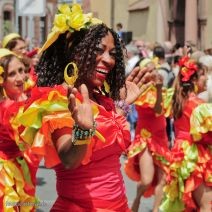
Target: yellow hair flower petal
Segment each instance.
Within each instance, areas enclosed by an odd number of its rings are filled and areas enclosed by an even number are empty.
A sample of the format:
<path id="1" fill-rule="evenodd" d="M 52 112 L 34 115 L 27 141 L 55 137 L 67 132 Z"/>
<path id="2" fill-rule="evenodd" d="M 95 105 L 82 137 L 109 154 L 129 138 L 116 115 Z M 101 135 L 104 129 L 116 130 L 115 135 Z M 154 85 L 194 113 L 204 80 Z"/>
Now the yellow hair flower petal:
<path id="1" fill-rule="evenodd" d="M 60 31 L 58 32 L 63 33 L 69 29 L 69 26 L 67 24 L 67 19 L 66 15 L 62 14 L 57 14 L 56 16 L 55 14 L 54 24 L 53 31 Z"/>
<path id="2" fill-rule="evenodd" d="M 68 25 L 73 29 L 77 31 L 78 31 L 82 28 L 85 27 L 85 19 L 83 14 L 77 13 L 75 12 L 71 14 L 70 19 L 68 22 Z"/>
<path id="3" fill-rule="evenodd" d="M 58 7 L 58 9 L 61 13 L 66 14 L 70 13 L 71 11 L 71 10 L 68 4 L 60 4 Z"/>
<path id="4" fill-rule="evenodd" d="M 44 51 L 56 41 L 59 35 L 66 32 L 67 31 L 73 32 L 74 31 L 78 31 L 83 28 L 87 28 L 93 25 L 100 24 L 102 23 L 102 21 L 96 18 L 92 18 L 92 13 L 84 14 L 83 13 L 83 9 L 82 11 L 81 5 L 77 4 L 70 5 L 66 4 L 62 4 L 58 6 L 58 12 L 55 16 L 54 20 L 54 24 L 52 30 L 48 36 L 46 41 L 42 47 L 39 52 L 39 54 L 43 52 Z"/>
<path id="5" fill-rule="evenodd" d="M 74 85 L 75 82 L 78 77 L 78 69 L 75 63 L 71 62 L 72 63 L 68 63 L 65 68 L 64 73 L 64 78 L 67 84 L 72 85 Z M 69 77 L 67 72 L 69 65 L 73 65 L 74 70 L 73 71 L 73 76 Z"/>
<path id="6" fill-rule="evenodd" d="M 73 4 L 72 8 L 71 9 L 72 12 L 77 13 L 81 13 L 82 15 L 83 12 L 81 6 L 82 5 L 77 4 Z"/>

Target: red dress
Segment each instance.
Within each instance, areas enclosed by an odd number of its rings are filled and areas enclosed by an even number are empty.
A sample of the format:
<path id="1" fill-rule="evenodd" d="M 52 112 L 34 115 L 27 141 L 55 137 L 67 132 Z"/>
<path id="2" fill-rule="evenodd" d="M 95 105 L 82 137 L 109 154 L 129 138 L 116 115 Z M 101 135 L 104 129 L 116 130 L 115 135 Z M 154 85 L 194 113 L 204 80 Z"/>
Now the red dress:
<path id="1" fill-rule="evenodd" d="M 212 104 L 207 104 L 193 94 L 191 94 L 185 104 L 182 116 L 174 122 L 176 138 L 172 150 L 172 160 L 170 166 L 169 178 L 165 190 L 165 198 L 161 207 L 162 211 L 191 211 L 196 208 L 196 206 L 192 198 L 192 193 L 202 182 L 208 186 L 212 186 L 212 154 L 211 150 L 212 146 Z"/>
<path id="2" fill-rule="evenodd" d="M 18 113 L 19 109 L 22 105 L 22 103 L 18 103 L 8 99 L 0 102 L 0 211 L 13 211 L 18 209 L 25 212 L 30 211 L 34 211 L 34 207 L 36 204 L 35 192 L 35 188 L 36 180 L 35 175 L 38 165 L 30 156 L 29 151 L 25 151 L 28 144 L 20 141 L 19 138 L 17 128 L 17 123 L 14 118 Z M 24 203 L 28 203 L 28 206 L 24 205 Z"/>
<path id="3" fill-rule="evenodd" d="M 118 115 L 114 112 L 115 108 L 111 99 L 99 94 L 96 97 L 101 106 L 92 101 L 92 105 L 97 126 L 97 132 L 93 137 L 89 145 L 87 153 L 82 163 L 78 168 L 70 170 L 65 168 L 61 163 L 53 144 L 51 136 L 56 129 L 63 128 L 69 128 L 70 134 L 74 122 L 67 108 L 66 90 L 62 86 L 58 86 L 52 89 L 48 88 L 39 88 L 34 92 L 32 92 L 32 104 L 29 104 L 27 109 L 20 119 L 28 132 L 32 129 L 32 124 L 37 125 L 35 135 L 32 139 L 33 145 L 32 150 L 35 152 L 44 156 L 47 167 L 53 167 L 56 173 L 57 181 L 57 189 L 58 197 L 51 211 L 121 211 L 129 211 L 123 178 L 120 170 L 121 166 L 119 159 L 122 153 L 126 150 L 130 143 L 130 134 L 125 117 Z M 43 118 L 37 120 L 28 120 L 29 113 L 38 115 Z M 77 100 L 81 100 L 80 94 Z M 27 137 L 27 133 L 21 137 Z"/>
<path id="4" fill-rule="evenodd" d="M 143 151 L 147 148 L 152 155 L 155 164 L 162 168 L 166 172 L 169 164 L 170 156 L 170 152 L 168 148 L 168 140 L 166 132 L 166 120 L 164 115 L 166 112 L 167 108 L 163 107 L 163 113 L 160 115 L 155 113 L 153 108 L 156 101 L 156 89 L 153 87 L 148 90 L 143 94 L 139 97 L 135 103 L 138 114 L 138 118 L 136 126 L 135 138 L 129 149 L 128 155 L 128 159 L 125 164 L 125 171 L 129 178 L 135 181 L 141 181 L 139 165 L 139 159 Z M 144 195 L 146 198 L 154 193 L 154 188 L 157 182 L 153 180 L 152 184 L 149 188 Z M 167 96 L 171 96 L 174 90 L 167 90 L 163 89 L 163 102 L 167 101 Z"/>

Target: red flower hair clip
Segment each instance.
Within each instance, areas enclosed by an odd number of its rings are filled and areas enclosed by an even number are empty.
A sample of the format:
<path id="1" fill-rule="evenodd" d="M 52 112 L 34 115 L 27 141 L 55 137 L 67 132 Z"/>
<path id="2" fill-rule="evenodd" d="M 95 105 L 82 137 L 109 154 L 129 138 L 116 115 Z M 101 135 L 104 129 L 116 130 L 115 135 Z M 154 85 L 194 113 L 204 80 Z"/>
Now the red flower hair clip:
<path id="1" fill-rule="evenodd" d="M 197 65 L 194 61 L 190 60 L 191 59 L 187 56 L 184 57 L 182 57 L 179 61 L 180 70 L 180 74 L 184 77 L 181 79 L 184 83 L 185 82 L 189 81 L 191 76 L 198 70 L 198 66 Z"/>

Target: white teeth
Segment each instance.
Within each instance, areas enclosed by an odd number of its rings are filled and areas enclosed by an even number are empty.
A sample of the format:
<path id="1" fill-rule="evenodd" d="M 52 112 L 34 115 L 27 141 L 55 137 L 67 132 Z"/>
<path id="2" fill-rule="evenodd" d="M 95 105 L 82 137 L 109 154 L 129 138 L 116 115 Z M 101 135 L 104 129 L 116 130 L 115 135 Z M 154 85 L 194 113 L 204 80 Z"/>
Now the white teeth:
<path id="1" fill-rule="evenodd" d="M 95 71 L 105 74 L 109 73 L 105 70 L 103 69 L 102 69 L 98 69 Z"/>

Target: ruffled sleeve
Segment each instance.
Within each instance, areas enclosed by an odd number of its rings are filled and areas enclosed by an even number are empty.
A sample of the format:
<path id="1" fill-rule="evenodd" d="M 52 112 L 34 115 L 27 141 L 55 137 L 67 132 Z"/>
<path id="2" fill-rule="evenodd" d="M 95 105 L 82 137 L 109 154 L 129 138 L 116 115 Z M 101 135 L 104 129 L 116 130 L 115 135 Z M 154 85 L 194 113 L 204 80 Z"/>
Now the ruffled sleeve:
<path id="1" fill-rule="evenodd" d="M 151 86 L 143 92 L 135 102 L 135 105 L 139 106 L 146 107 L 154 108 L 156 102 L 157 94 L 157 89 L 154 85 Z M 174 93 L 174 89 L 172 88 L 167 88 L 163 87 L 162 90 L 162 103 L 161 101 L 162 109 L 162 114 L 164 114 L 167 118 L 171 113 L 172 98 Z"/>
<path id="2" fill-rule="evenodd" d="M 63 87 L 59 86 L 52 88 L 34 88 L 32 95 L 29 101 L 26 105 L 25 110 L 18 117 L 19 123 L 21 124 L 20 128 L 22 128 L 21 135 L 20 137 L 26 142 L 28 143 L 33 153 L 43 156 L 45 160 L 46 167 L 53 167 L 61 162 L 58 155 L 52 139 L 52 134 L 55 130 L 65 128 L 70 128 L 70 134 L 71 134 L 74 122 L 68 109 L 68 100 L 66 95 L 66 91 Z M 95 119 L 99 112 L 98 107 L 92 103 L 92 108 Z M 104 142 L 105 138 L 96 130 L 95 135 L 100 141 Z M 77 94 L 76 101 L 78 103 L 82 101 L 82 98 L 80 94 Z M 86 162 L 91 155 L 91 151 L 85 155 Z"/>
<path id="3" fill-rule="evenodd" d="M 203 142 L 205 142 L 209 144 L 212 144 L 211 135 L 212 137 L 212 104 L 210 103 L 205 103 L 201 104 L 194 109 L 191 115 L 190 122 L 190 132 L 192 136 L 194 141 L 198 141 L 203 140 Z M 210 136 L 207 136 L 207 134 L 210 134 Z"/>
<path id="4" fill-rule="evenodd" d="M 20 115 L 18 117 L 19 122 L 21 123 L 22 131 L 21 135 L 20 135 L 24 142 L 28 143 L 31 148 L 32 152 L 39 155 L 44 156 L 45 162 L 46 167 L 51 167 L 56 165 L 61 162 L 57 153 L 51 138 L 51 134 L 54 130 L 59 128 L 68 127 L 72 128 L 73 124 L 73 120 L 70 115 L 67 108 L 67 98 L 65 94 L 65 90 L 61 88 L 56 89 L 46 88 L 35 88 L 32 92 L 32 97 L 26 105 L 24 112 Z"/>
<path id="5" fill-rule="evenodd" d="M 157 94 L 156 93 L 157 91 L 155 86 L 151 86 L 145 90 L 138 98 L 134 103 L 135 105 L 144 107 L 148 107 L 153 108 L 156 102 L 156 98 Z"/>
<path id="6" fill-rule="evenodd" d="M 67 97 L 57 89 L 53 89 L 45 90 L 45 92 L 42 92 L 42 89 L 36 89 L 37 93 L 33 96 L 24 112 L 18 117 L 20 122 L 24 128 L 21 134 L 21 138 L 31 146 L 32 151 L 36 154 L 44 156 L 45 162 L 46 167 L 51 167 L 57 165 L 60 161 L 59 157 L 52 141 L 51 135 L 55 129 L 59 129 L 65 127 L 70 127 L 70 133 L 74 122 L 67 108 Z"/>

